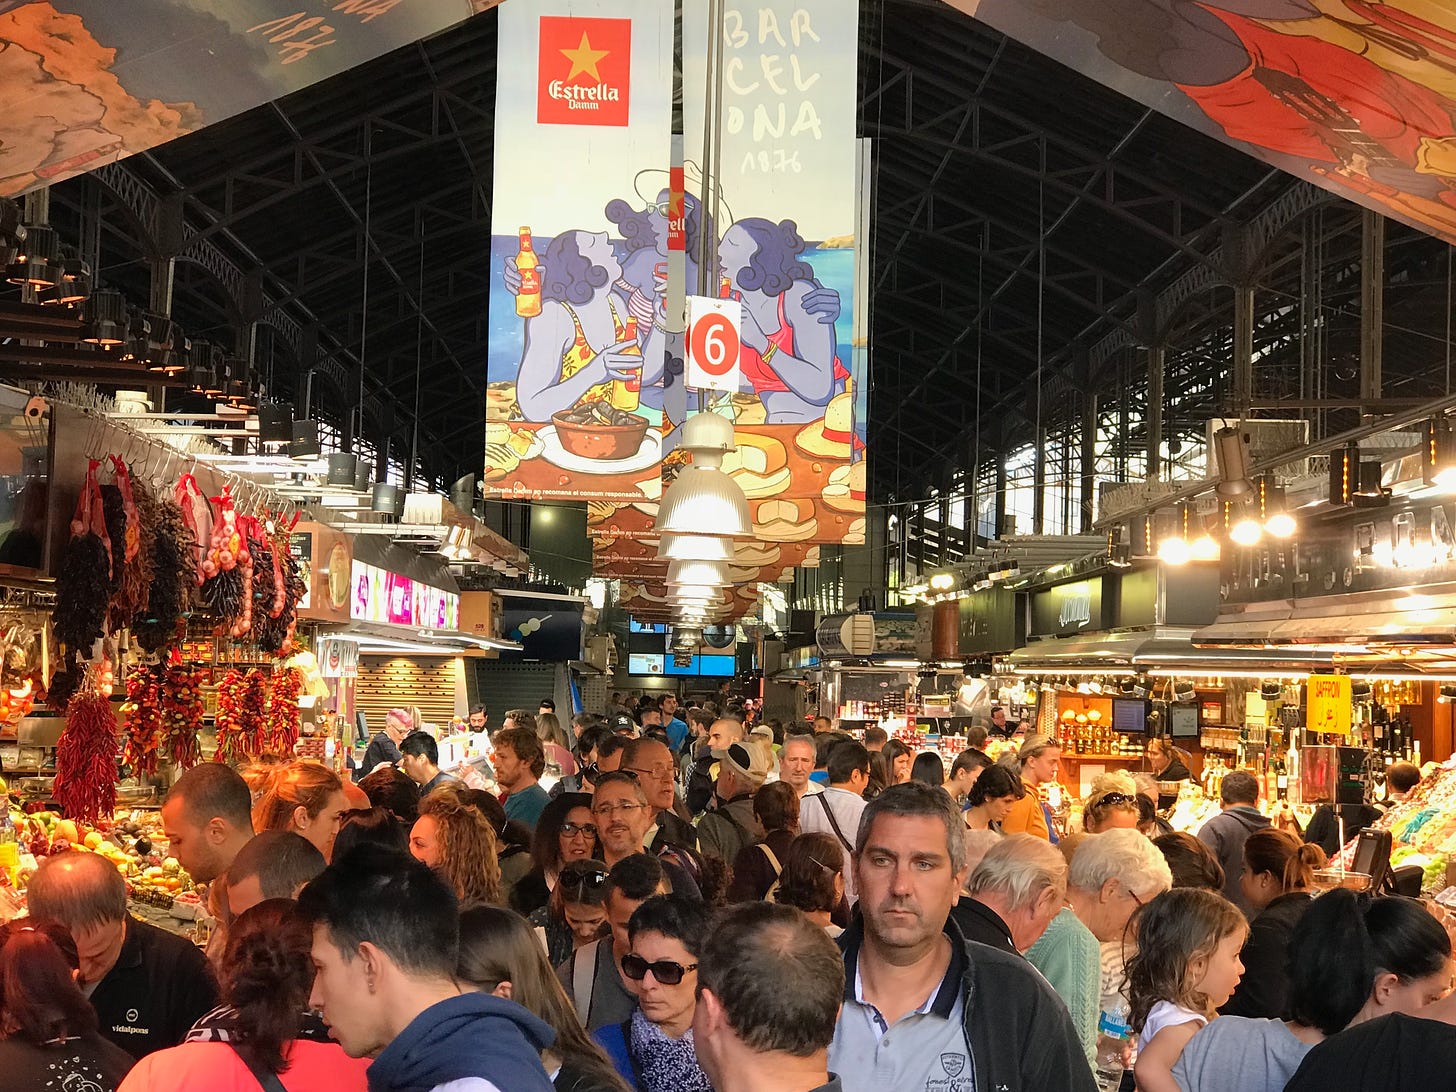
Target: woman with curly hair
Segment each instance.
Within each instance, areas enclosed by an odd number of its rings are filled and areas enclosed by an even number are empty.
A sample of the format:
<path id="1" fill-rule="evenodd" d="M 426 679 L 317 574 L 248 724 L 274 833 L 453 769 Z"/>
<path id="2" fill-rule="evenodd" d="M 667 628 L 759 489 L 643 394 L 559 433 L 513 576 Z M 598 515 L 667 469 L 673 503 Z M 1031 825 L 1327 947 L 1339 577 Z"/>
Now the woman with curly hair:
<path id="1" fill-rule="evenodd" d="M 409 845 L 411 855 L 440 874 L 455 891 L 462 909 L 474 906 L 501 903 L 501 876 L 495 831 L 480 810 L 464 802 L 454 792 L 437 792 L 422 800 L 419 815 L 411 831 Z"/>
<path id="2" fill-rule="evenodd" d="M 530 853 L 532 867 L 516 884 L 510 893 L 510 905 L 518 912 L 527 916 L 547 904 L 563 866 L 573 861 L 598 858 L 600 854 L 596 825 L 591 810 L 591 796 L 586 793 L 565 792 L 550 801 L 542 811 L 531 840 Z"/>
<path id="3" fill-rule="evenodd" d="M 844 390 L 849 373 L 838 356 L 834 323 L 809 311 L 808 298 L 821 288 L 810 267 L 801 257 L 807 246 L 792 221 L 774 222 L 752 216 L 735 222 L 725 233 L 718 251 L 722 268 L 743 303 L 740 358 L 743 375 L 764 404 L 769 424 L 805 423 L 821 418 L 829 401 Z"/>
<path id="4" fill-rule="evenodd" d="M 274 767 L 255 802 L 253 812 L 254 831 L 285 830 L 299 834 L 316 846 L 327 861 L 331 859 L 333 845 L 344 816 L 352 807 L 341 780 L 334 772 L 317 763 L 300 761 Z"/>
<path id="5" fill-rule="evenodd" d="M 290 1092 L 366 1092 L 368 1059 L 350 1058 L 307 1007 L 315 973 L 311 955 L 313 929 L 292 900 L 276 899 L 260 903 L 233 920 L 222 965 L 224 1006 L 206 1015 L 182 1045 L 143 1057 L 121 1085 L 119 1092 L 187 1092 L 197 1089 L 280 1087 Z"/>
<path id="6" fill-rule="evenodd" d="M 638 322 L 630 312 L 626 296 L 615 286 L 623 270 L 606 233 L 567 231 L 555 237 L 547 248 L 542 283 L 542 312 L 527 321 L 525 351 L 517 378 L 517 400 L 526 421 L 549 422 L 554 413 L 588 403 L 607 402 L 613 381 L 639 381 L 644 390 L 656 384 L 662 373 L 664 356 L 658 324 Z M 629 330 L 629 318 L 638 332 Z"/>

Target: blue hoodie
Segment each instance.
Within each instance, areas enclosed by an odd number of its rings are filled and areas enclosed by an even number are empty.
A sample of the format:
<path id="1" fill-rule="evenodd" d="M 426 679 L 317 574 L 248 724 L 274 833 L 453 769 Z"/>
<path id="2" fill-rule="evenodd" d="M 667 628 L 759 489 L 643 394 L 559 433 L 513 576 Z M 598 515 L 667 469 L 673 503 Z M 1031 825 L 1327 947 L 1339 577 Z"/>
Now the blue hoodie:
<path id="1" fill-rule="evenodd" d="M 540 1061 L 539 1051 L 553 1042 L 556 1035 L 551 1027 L 518 1004 L 491 995 L 470 992 L 438 1003 L 420 1013 L 378 1056 L 367 1070 L 369 1092 L 428 1092 L 449 1082 L 480 1078 L 510 1092 L 553 1092 L 553 1086 Z"/>

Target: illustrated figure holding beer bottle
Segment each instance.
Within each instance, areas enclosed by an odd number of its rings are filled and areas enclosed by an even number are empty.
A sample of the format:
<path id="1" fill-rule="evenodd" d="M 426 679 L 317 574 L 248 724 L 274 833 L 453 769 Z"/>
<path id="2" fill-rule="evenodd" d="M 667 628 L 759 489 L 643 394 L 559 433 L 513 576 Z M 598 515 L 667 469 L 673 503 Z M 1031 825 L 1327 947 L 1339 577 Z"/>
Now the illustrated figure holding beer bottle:
<path id="1" fill-rule="evenodd" d="M 622 270 L 607 234 L 568 230 L 552 240 L 538 268 L 541 290 L 541 313 L 526 320 L 526 345 L 517 380 L 516 398 L 526 421 L 547 422 L 552 414 L 587 402 L 606 402 L 621 410 L 636 411 L 642 387 L 656 384 L 661 376 L 664 353 L 657 323 L 640 324 L 617 285 Z M 516 291 L 521 282 L 517 273 Z"/>

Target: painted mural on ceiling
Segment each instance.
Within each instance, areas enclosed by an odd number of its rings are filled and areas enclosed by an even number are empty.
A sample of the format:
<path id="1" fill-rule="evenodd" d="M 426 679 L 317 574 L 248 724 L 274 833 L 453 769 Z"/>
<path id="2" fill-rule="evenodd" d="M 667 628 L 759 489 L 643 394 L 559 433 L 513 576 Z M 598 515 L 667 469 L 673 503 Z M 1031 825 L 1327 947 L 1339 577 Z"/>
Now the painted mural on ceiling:
<path id="1" fill-rule="evenodd" d="M 1452 242 L 1456 242 L 1456 5 L 1442 0 L 946 0 L 1003 33 L 1147 105 L 1299 177 Z"/>
<path id="2" fill-rule="evenodd" d="M 14 196 L 139 152 L 290 93 L 455 24 L 475 12 L 494 7 L 499 0 L 17 0 L 0 0 L 0 195 Z"/>

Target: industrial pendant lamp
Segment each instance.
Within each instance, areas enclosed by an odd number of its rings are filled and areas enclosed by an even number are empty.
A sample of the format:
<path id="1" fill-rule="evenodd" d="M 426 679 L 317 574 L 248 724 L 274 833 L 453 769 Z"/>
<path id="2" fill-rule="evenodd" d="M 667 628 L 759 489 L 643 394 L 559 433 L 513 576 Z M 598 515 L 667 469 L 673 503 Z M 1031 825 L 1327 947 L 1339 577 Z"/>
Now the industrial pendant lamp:
<path id="1" fill-rule="evenodd" d="M 726 563 L 695 560 L 672 561 L 668 567 L 667 584 L 670 588 L 682 585 L 704 585 L 720 587 L 732 584 Z"/>
<path id="2" fill-rule="evenodd" d="M 658 557 L 669 561 L 688 560 L 731 562 L 735 556 L 733 541 L 719 534 L 682 534 L 664 533 L 661 537 L 658 550 Z"/>
<path id="3" fill-rule="evenodd" d="M 293 420 L 291 406 L 279 403 L 261 406 L 258 412 L 259 424 L 259 443 L 267 445 L 278 445 L 291 443 L 292 437 L 292 428 Z"/>
<path id="4" fill-rule="evenodd" d="M 1219 497 L 1226 501 L 1245 497 L 1254 490 L 1249 478 L 1248 457 L 1242 428 L 1227 426 L 1216 431 L 1213 437 L 1219 480 L 1215 488 Z"/>
<path id="5" fill-rule="evenodd" d="M 322 454 L 319 438 L 317 423 L 310 418 L 312 388 L 314 373 L 311 369 L 306 375 L 302 418 L 294 420 L 292 424 L 291 437 L 287 452 L 290 459 L 301 462 L 311 462 L 317 460 Z"/>
<path id="6" fill-rule="evenodd" d="M 659 506 L 657 529 L 663 533 L 723 536 L 748 536 L 752 527 L 746 494 L 733 478 L 719 469 L 704 467 L 684 468 L 664 492 Z"/>
<path id="7" fill-rule="evenodd" d="M 331 452 L 327 457 L 327 485 L 353 489 L 359 463 L 357 456 L 348 452 Z"/>
<path id="8" fill-rule="evenodd" d="M 1264 531 L 1274 538 L 1290 538 L 1296 530 L 1296 523 L 1288 508 L 1286 492 L 1283 488 L 1276 485 L 1271 475 L 1264 475 L 1259 479 L 1258 488 Z"/>

